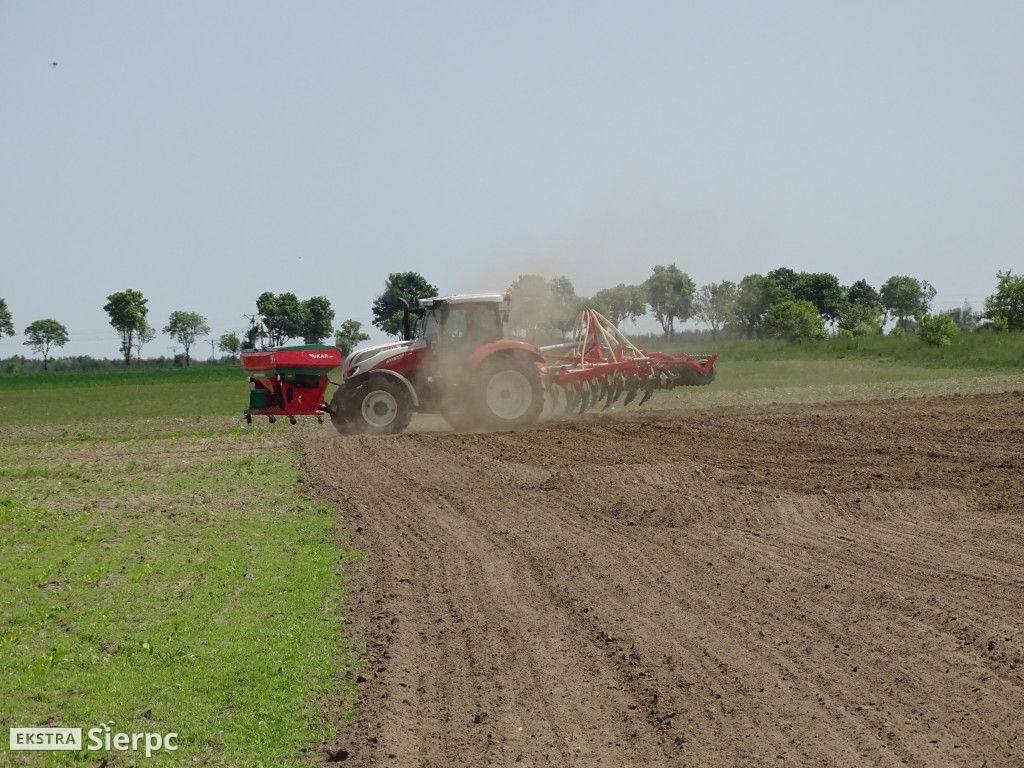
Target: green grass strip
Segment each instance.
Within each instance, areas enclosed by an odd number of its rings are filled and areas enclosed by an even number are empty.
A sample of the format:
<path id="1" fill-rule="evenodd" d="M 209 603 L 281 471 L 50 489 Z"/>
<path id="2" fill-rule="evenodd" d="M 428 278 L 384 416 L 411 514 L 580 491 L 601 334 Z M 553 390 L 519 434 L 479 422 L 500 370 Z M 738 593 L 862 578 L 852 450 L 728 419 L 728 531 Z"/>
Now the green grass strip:
<path id="1" fill-rule="evenodd" d="M 0 698 L 7 727 L 55 726 L 93 728 L 112 722 L 114 732 L 178 732 L 179 751 L 154 755 L 153 764 L 295 766 L 312 764 L 311 753 L 302 752 L 329 737 L 333 726 L 325 720 L 325 702 L 348 696 L 339 687 L 342 644 L 338 618 L 344 588 L 338 561 L 355 555 L 337 550 L 332 509 L 301 496 L 297 463 L 290 451 L 228 436 L 216 439 L 214 451 L 185 441 L 135 445 L 84 444 L 55 451 L 20 451 L 7 455 L 0 469 Z M 10 752 L 2 745 L 0 765 L 66 765 L 141 757 L 131 753 Z"/>

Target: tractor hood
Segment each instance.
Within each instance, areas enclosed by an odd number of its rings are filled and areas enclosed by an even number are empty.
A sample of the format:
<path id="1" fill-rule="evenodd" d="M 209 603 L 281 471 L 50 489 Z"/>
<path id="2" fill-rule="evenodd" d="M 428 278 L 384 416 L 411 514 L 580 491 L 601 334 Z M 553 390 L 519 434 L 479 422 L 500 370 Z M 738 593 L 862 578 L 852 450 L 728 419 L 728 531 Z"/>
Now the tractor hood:
<path id="1" fill-rule="evenodd" d="M 359 347 L 353 351 L 345 361 L 342 374 L 344 381 L 376 367 L 382 362 L 396 355 L 401 354 L 409 350 L 416 341 L 399 341 L 390 343 Z"/>

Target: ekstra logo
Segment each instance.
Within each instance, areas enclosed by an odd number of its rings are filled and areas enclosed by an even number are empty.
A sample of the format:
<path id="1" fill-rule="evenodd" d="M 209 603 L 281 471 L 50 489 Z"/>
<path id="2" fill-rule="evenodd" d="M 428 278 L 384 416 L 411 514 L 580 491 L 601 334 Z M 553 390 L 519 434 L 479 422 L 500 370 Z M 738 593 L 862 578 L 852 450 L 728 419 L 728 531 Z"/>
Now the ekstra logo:
<path id="1" fill-rule="evenodd" d="M 73 728 L 42 727 L 44 728 L 10 728 L 10 750 L 17 750 L 58 751 L 56 750 L 78 751 L 82 750 L 82 728 Z"/>
<path id="2" fill-rule="evenodd" d="M 178 733 L 169 733 L 165 735 L 158 733 L 119 733 L 112 731 L 113 721 L 87 731 L 87 742 L 83 745 L 83 728 L 10 728 L 10 750 L 15 751 L 29 750 L 40 751 L 80 751 L 84 749 L 91 750 L 145 752 L 146 758 L 151 757 L 153 753 L 161 750 L 174 751 L 178 749 Z"/>

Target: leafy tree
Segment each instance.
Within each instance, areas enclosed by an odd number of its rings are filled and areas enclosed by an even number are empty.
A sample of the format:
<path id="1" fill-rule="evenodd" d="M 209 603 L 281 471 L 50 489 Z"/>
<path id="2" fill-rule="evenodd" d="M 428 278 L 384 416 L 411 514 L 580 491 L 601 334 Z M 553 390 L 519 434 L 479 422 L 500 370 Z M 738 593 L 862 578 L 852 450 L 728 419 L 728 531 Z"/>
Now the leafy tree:
<path id="1" fill-rule="evenodd" d="M 148 327 L 146 320 L 148 310 L 146 306 L 148 302 L 139 291 L 129 289 L 109 295 L 108 302 L 103 308 L 110 318 L 110 323 L 117 331 L 121 338 L 121 345 L 120 350 L 124 358 L 126 365 L 130 365 L 133 347 L 137 335 L 146 331 Z"/>
<path id="2" fill-rule="evenodd" d="M 934 346 L 948 346 L 952 344 L 952 340 L 960 333 L 960 328 L 949 315 L 940 313 L 936 315 L 927 314 L 923 316 L 919 323 L 917 331 L 917 337 L 927 344 Z"/>
<path id="3" fill-rule="evenodd" d="M 134 346 L 136 351 L 136 360 L 141 366 L 141 357 L 142 347 L 146 344 L 154 340 L 157 334 L 156 329 L 151 326 L 147 323 L 143 329 L 137 332 L 134 342 Z"/>
<path id="4" fill-rule="evenodd" d="M 256 305 L 258 313 L 262 316 L 263 324 L 267 334 L 270 346 L 282 346 L 290 339 L 303 333 L 305 322 L 304 309 L 303 305 L 293 293 L 283 293 L 277 296 L 271 292 L 264 292 L 257 299 Z"/>
<path id="5" fill-rule="evenodd" d="M 755 273 L 744 277 L 740 282 L 737 291 L 736 312 L 735 316 L 738 324 L 744 331 L 747 338 L 752 338 L 762 330 L 764 318 L 770 306 L 786 299 L 787 295 L 773 279 Z"/>
<path id="6" fill-rule="evenodd" d="M 961 307 L 945 311 L 941 313 L 950 317 L 960 330 L 969 332 L 975 330 L 977 327 L 978 316 L 972 309 L 969 303 L 965 300 Z"/>
<path id="7" fill-rule="evenodd" d="M 800 341 L 826 338 L 827 334 L 824 327 L 824 320 L 813 303 L 805 300 L 785 300 L 770 306 L 764 320 L 764 326 L 768 335 L 792 341 Z"/>
<path id="8" fill-rule="evenodd" d="M 695 317 L 709 326 L 712 332 L 712 338 L 717 338 L 719 330 L 735 316 L 739 294 L 736 284 L 730 281 L 724 281 L 720 283 L 710 283 L 701 287 L 696 294 L 696 308 Z"/>
<path id="9" fill-rule="evenodd" d="M 572 283 L 566 276 L 559 276 L 561 277 L 551 278 L 548 283 L 557 303 L 563 306 L 570 306 L 577 297 Z"/>
<path id="10" fill-rule="evenodd" d="M 841 286 L 837 277 L 828 273 L 812 273 L 802 272 L 797 276 L 792 292 L 794 299 L 808 301 L 815 305 L 820 315 L 828 322 L 834 322 L 847 299 L 846 292 Z"/>
<path id="11" fill-rule="evenodd" d="M 317 296 L 306 300 L 303 304 L 303 312 L 304 320 L 302 334 L 305 344 L 319 344 L 332 335 L 335 314 L 328 299 L 322 296 Z"/>
<path id="12" fill-rule="evenodd" d="M 852 284 L 847 291 L 846 299 L 849 303 L 863 306 L 876 307 L 880 310 L 882 305 L 881 298 L 878 292 L 865 280 L 861 279 Z"/>
<path id="13" fill-rule="evenodd" d="M 53 319 L 36 320 L 25 329 L 25 335 L 29 338 L 24 344 L 43 356 L 44 370 L 48 369 L 49 354 L 52 347 L 63 347 L 69 339 L 68 333 L 65 326 Z"/>
<path id="14" fill-rule="evenodd" d="M 252 316 L 249 328 L 246 330 L 244 345 L 245 349 L 256 349 L 261 346 L 263 341 L 267 336 L 266 330 L 263 325 Z"/>
<path id="15" fill-rule="evenodd" d="M 574 321 L 581 311 L 592 306 L 591 300 L 576 296 L 574 285 L 566 276 L 560 276 L 548 281 L 554 302 L 555 313 L 552 321 L 552 325 L 562 338 L 571 333 Z"/>
<path id="16" fill-rule="evenodd" d="M 510 309 L 509 325 L 513 335 L 535 343 L 547 342 L 546 336 L 558 333 L 559 301 L 551 284 L 542 276 L 534 274 L 523 274 L 509 288 L 512 298 Z"/>
<path id="17" fill-rule="evenodd" d="M 242 342 L 234 332 L 228 332 L 221 335 L 217 343 L 218 349 L 226 354 L 238 355 L 242 348 Z"/>
<path id="18" fill-rule="evenodd" d="M 402 321 L 403 309 L 400 299 L 404 299 L 411 307 L 415 308 L 419 299 L 438 296 L 438 289 L 416 272 L 389 273 L 384 292 L 374 300 L 372 308 L 373 319 L 371 323 L 390 336 L 401 337 L 403 333 Z M 414 315 L 411 319 L 415 327 L 417 319 Z"/>
<path id="19" fill-rule="evenodd" d="M 800 274 L 789 268 L 781 267 L 767 273 L 766 277 L 773 281 L 785 295 L 785 298 L 794 298 L 796 287 Z"/>
<path id="20" fill-rule="evenodd" d="M 348 319 L 342 323 L 341 327 L 337 331 L 335 335 L 335 345 L 340 351 L 343 358 L 347 358 L 359 343 L 370 339 L 369 335 L 361 331 L 362 323 L 352 319 Z"/>
<path id="21" fill-rule="evenodd" d="M 891 317 L 896 318 L 901 328 L 905 333 L 908 329 L 908 319 L 912 318 L 918 322 L 928 312 L 931 302 L 935 295 L 936 291 L 928 282 L 907 276 L 892 276 L 881 286 L 880 295 L 882 306 Z"/>
<path id="22" fill-rule="evenodd" d="M 674 333 L 675 320 L 684 321 L 692 316 L 694 311 L 694 295 L 696 287 L 692 279 L 675 265 L 666 266 L 658 265 L 653 268 L 653 274 L 643 283 L 646 293 L 646 298 L 667 339 L 671 339 Z"/>
<path id="23" fill-rule="evenodd" d="M 13 336 L 15 335 L 13 320 L 12 316 L 7 306 L 5 299 L 0 298 L 0 338 L 4 335 Z"/>
<path id="24" fill-rule="evenodd" d="M 603 314 L 616 326 L 627 320 L 634 321 L 647 312 L 646 293 L 642 286 L 628 285 L 621 283 L 613 288 L 600 290 L 595 294 L 594 299 L 604 307 Z"/>
<path id="25" fill-rule="evenodd" d="M 994 322 L 998 318 L 1004 318 L 1008 329 L 1012 331 L 1024 330 L 1024 274 L 1015 276 L 1011 270 L 997 272 L 998 283 L 995 294 L 986 298 L 985 304 L 984 317 Z"/>
<path id="26" fill-rule="evenodd" d="M 523 274 L 509 288 L 512 298 L 509 323 L 512 334 L 535 343 L 544 343 L 553 339 L 561 340 L 572 331 L 574 320 L 582 309 L 593 306 L 594 300 L 578 297 L 570 280 L 564 276 L 547 280 L 538 274 Z"/>
<path id="27" fill-rule="evenodd" d="M 836 325 L 839 330 L 844 331 L 853 336 L 879 335 L 884 324 L 881 307 L 877 305 L 852 302 L 845 302 L 836 316 Z"/>
<path id="28" fill-rule="evenodd" d="M 195 312 L 176 311 L 171 313 L 168 324 L 163 328 L 163 332 L 169 335 L 184 346 L 185 366 L 190 366 L 190 350 L 198 337 L 210 334 L 210 328 L 205 317 Z"/>
<path id="29" fill-rule="evenodd" d="M 334 312 L 328 299 L 321 295 L 302 301 L 293 292 L 276 295 L 271 292 L 264 292 L 257 299 L 256 303 L 258 315 L 251 317 L 251 323 L 246 335 L 246 348 L 255 348 L 258 342 L 266 338 L 270 346 L 283 346 L 292 338 L 301 337 L 306 344 L 319 344 L 331 336 L 333 329 Z M 262 322 L 256 321 L 257 316 Z"/>

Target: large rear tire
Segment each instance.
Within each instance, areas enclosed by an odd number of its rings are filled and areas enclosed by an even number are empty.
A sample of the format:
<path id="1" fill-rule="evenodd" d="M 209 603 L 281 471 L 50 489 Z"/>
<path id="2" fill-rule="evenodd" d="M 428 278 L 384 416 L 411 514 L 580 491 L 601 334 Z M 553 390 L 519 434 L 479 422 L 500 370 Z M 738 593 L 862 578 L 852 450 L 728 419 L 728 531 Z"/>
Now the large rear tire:
<path id="1" fill-rule="evenodd" d="M 411 396 L 403 383 L 387 375 L 372 375 L 355 385 L 347 384 L 338 388 L 330 402 L 333 408 L 332 422 L 339 433 L 343 435 L 361 434 L 378 435 L 396 434 L 404 431 L 411 421 L 413 409 Z"/>
<path id="2" fill-rule="evenodd" d="M 539 419 L 544 405 L 544 391 L 539 370 L 531 360 L 509 355 L 500 355 L 486 361 L 481 366 L 476 377 L 476 390 L 474 397 L 477 412 L 485 427 L 501 429 L 531 425 Z"/>

